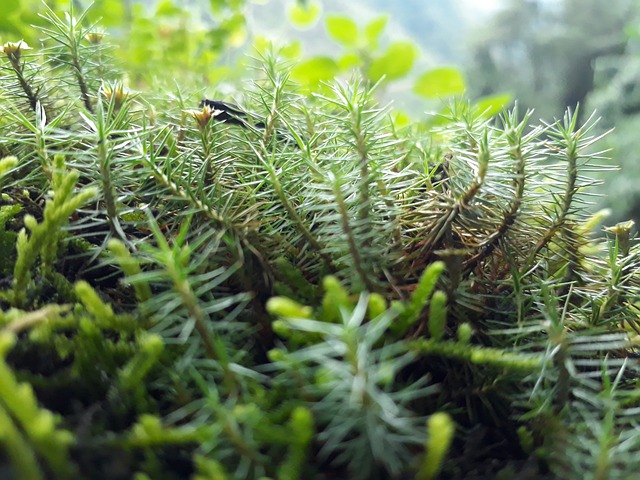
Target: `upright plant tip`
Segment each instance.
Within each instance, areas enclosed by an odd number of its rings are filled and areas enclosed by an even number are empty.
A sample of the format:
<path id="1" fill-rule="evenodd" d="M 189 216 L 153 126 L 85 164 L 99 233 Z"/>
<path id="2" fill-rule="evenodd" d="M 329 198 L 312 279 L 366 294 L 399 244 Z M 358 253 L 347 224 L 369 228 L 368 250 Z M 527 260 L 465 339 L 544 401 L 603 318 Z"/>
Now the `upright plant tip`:
<path id="1" fill-rule="evenodd" d="M 439 412 L 432 415 L 427 422 L 428 439 L 425 445 L 426 449 L 424 461 L 416 477 L 419 480 L 433 480 L 438 476 L 447 453 L 451 445 L 455 431 L 455 424 L 449 415 L 443 412 Z"/>
<path id="2" fill-rule="evenodd" d="M 630 248 L 630 232 L 635 223 L 633 220 L 618 223 L 611 227 L 605 227 L 605 232 L 609 233 L 615 236 L 620 248 L 621 253 L 625 256 L 628 255 Z"/>
<path id="3" fill-rule="evenodd" d="M 204 105 L 201 110 L 197 109 L 192 109 L 186 110 L 186 113 L 190 115 L 196 122 L 199 130 L 203 130 L 207 125 L 210 121 L 212 117 L 215 117 L 223 112 L 220 110 L 213 109 L 208 105 Z"/>
<path id="4" fill-rule="evenodd" d="M 20 61 L 21 55 L 23 51 L 29 50 L 33 49 L 23 40 L 16 42 L 8 42 L 3 45 L 3 52 L 8 58 L 12 63 L 16 63 Z"/>
<path id="5" fill-rule="evenodd" d="M 95 31 L 97 32 L 90 32 L 85 35 L 85 38 L 90 44 L 95 45 L 99 45 L 103 40 L 105 36 L 104 32 Z"/>
<path id="6" fill-rule="evenodd" d="M 101 88 L 101 93 L 104 98 L 109 102 L 113 101 L 116 109 L 119 109 L 124 103 L 130 95 L 130 92 L 126 89 L 122 83 L 119 82 L 114 85 L 103 84 Z"/>

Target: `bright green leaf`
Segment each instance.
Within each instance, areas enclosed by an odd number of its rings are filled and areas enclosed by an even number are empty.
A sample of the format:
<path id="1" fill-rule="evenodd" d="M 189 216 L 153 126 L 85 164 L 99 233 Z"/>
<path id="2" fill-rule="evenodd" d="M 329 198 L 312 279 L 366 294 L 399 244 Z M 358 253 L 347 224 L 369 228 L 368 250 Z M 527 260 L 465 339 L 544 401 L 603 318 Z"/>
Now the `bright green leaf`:
<path id="1" fill-rule="evenodd" d="M 253 39 L 252 44 L 254 49 L 262 55 L 266 55 L 269 52 L 276 51 L 278 54 L 287 59 L 297 59 L 301 57 L 302 53 L 302 44 L 298 40 L 290 42 L 278 49 L 279 48 L 274 47 L 273 43 L 268 37 L 261 35 L 256 35 Z"/>
<path id="2" fill-rule="evenodd" d="M 327 81 L 333 79 L 339 72 L 339 68 L 336 62 L 332 59 L 328 57 L 316 57 L 300 63 L 295 66 L 292 71 L 292 78 L 304 85 L 312 89 L 317 87 L 321 81 Z"/>
<path id="3" fill-rule="evenodd" d="M 301 42 L 296 40 L 291 42 L 280 50 L 281 55 L 288 59 L 296 59 L 301 57 L 302 53 L 302 46 Z"/>
<path id="4" fill-rule="evenodd" d="M 320 6 L 316 1 L 305 6 L 298 4 L 293 5 L 288 12 L 289 19 L 293 25 L 299 28 L 310 28 L 316 23 L 320 16 L 321 10 Z"/>
<path id="5" fill-rule="evenodd" d="M 263 35 L 257 35 L 253 38 L 252 45 L 255 50 L 261 54 L 265 54 L 272 47 L 272 43 L 269 38 Z"/>
<path id="6" fill-rule="evenodd" d="M 179 15 L 182 11 L 177 7 L 174 4 L 171 0 L 163 0 L 157 4 L 156 11 L 156 16 L 172 16 Z"/>
<path id="7" fill-rule="evenodd" d="M 368 23 L 365 28 L 365 36 L 368 48 L 377 49 L 378 45 L 378 40 L 386 25 L 388 20 L 388 16 L 380 16 Z"/>
<path id="8" fill-rule="evenodd" d="M 406 76 L 413 66 L 416 56 L 417 49 L 413 43 L 409 42 L 393 42 L 384 54 L 373 61 L 369 69 L 368 76 L 373 82 L 377 82 L 383 75 L 386 76 L 386 80 L 394 80 Z"/>
<path id="9" fill-rule="evenodd" d="M 345 16 L 328 16 L 326 20 L 326 27 L 330 37 L 347 47 L 356 45 L 358 34 L 358 29 L 354 21 Z"/>
<path id="10" fill-rule="evenodd" d="M 477 101 L 474 107 L 478 114 L 488 117 L 492 117 L 498 113 L 511 102 L 512 95 L 507 93 L 505 94 L 500 94 L 483 97 Z"/>
<path id="11" fill-rule="evenodd" d="M 362 64 L 362 59 L 355 53 L 347 53 L 339 58 L 338 63 L 341 70 L 348 70 L 353 68 L 358 67 Z"/>
<path id="12" fill-rule="evenodd" d="M 411 121 L 410 117 L 404 112 L 399 110 L 393 113 L 392 120 L 393 124 L 395 128 L 400 128 L 408 126 L 411 122 Z"/>
<path id="13" fill-rule="evenodd" d="M 210 7 L 212 11 L 212 12 L 217 13 L 221 12 L 227 5 L 225 0 L 209 0 Z"/>
<path id="14" fill-rule="evenodd" d="M 465 89 L 465 82 L 463 77 L 458 69 L 450 67 L 442 67 L 427 72 L 421 75 L 417 80 L 414 86 L 413 91 L 417 94 L 425 98 L 439 98 L 451 96 L 463 93 Z"/>

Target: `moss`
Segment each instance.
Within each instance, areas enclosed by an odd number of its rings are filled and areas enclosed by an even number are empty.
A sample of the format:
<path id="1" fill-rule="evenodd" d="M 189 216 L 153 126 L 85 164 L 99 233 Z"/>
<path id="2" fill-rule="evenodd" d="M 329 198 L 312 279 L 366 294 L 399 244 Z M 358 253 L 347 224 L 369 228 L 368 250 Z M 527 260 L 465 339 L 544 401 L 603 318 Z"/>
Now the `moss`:
<path id="1" fill-rule="evenodd" d="M 590 474 L 628 477 L 637 471 L 636 366 L 632 361 L 637 324 L 639 249 L 628 229 L 610 229 L 610 239 L 593 237 L 586 201 L 598 140 L 590 136 L 592 121 L 579 126 L 571 111 L 557 124 L 536 126 L 516 110 L 489 119 L 463 100 L 453 102 L 435 130 L 416 123 L 397 129 L 376 101 L 374 89 L 359 77 L 325 86 L 323 96 L 302 97 L 274 56 L 263 58 L 237 112 L 257 122 L 217 122 L 215 112 L 188 115 L 201 98 L 129 91 L 121 79 L 103 85 L 89 65 L 108 62 L 86 28 L 49 15 L 52 29 L 45 29 L 47 51 L 1 60 L 8 73 L 3 78 L 1 149 L 12 156 L 0 162 L 0 335 L 3 356 L 0 371 L 0 441 L 15 473 L 30 478 L 401 478 L 409 476 L 456 478 L 549 472 L 561 479 Z"/>

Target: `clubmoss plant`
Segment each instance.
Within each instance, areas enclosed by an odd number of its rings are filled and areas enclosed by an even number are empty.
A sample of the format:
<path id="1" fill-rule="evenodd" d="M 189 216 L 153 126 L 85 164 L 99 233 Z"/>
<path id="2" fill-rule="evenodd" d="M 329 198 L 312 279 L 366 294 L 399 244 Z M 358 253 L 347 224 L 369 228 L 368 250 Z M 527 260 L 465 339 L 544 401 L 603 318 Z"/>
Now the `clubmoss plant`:
<path id="1" fill-rule="evenodd" d="M 32 215 L 26 215 L 23 220 L 25 225 L 31 232 L 27 235 L 25 228 L 19 232 L 16 242 L 17 256 L 13 273 L 12 304 L 17 307 L 22 307 L 26 300 L 26 293 L 29 286 L 30 276 L 30 270 L 38 258 L 40 259 L 40 274 L 44 277 L 51 276 L 57 252 L 57 246 L 62 228 L 71 214 L 95 195 L 96 191 L 91 188 L 87 188 L 80 192 L 74 194 L 73 190 L 79 177 L 79 172 L 65 172 L 64 157 L 56 154 L 54 161 L 52 176 L 53 199 L 48 200 L 43 212 L 43 220 L 40 224 Z"/>

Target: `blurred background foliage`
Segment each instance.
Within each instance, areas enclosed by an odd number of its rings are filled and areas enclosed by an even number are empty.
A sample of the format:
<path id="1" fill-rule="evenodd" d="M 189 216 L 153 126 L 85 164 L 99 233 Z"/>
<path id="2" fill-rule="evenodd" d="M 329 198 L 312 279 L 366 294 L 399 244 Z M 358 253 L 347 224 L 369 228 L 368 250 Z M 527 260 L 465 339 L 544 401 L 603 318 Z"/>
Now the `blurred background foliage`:
<path id="1" fill-rule="evenodd" d="M 619 174 L 609 174 L 601 192 L 607 196 L 599 206 L 613 209 L 612 222 L 632 218 L 640 222 L 640 160 L 637 147 L 640 122 L 640 20 L 637 0 L 458 0 L 386 2 L 382 0 L 364 0 L 345 2 L 337 0 L 96 0 L 91 7 L 86 21 L 97 22 L 117 47 L 116 55 L 132 89 L 202 90 L 203 95 L 233 100 L 250 74 L 250 58 L 274 47 L 295 66 L 292 73 L 303 93 L 322 91 L 323 82 L 337 76 L 349 76 L 355 68 L 371 83 L 379 82 L 378 95 L 382 101 L 393 101 L 398 127 L 418 119 L 426 129 L 439 117 L 426 115 L 443 109 L 447 99 L 465 92 L 480 109 L 493 113 L 517 100 L 522 112 L 535 107 L 535 117 L 550 121 L 561 116 L 565 108 L 580 105 L 584 119 L 595 108 L 601 117 L 601 131 L 616 128 L 607 138 L 613 161 L 621 166 Z M 44 9 L 42 0 L 2 0 L 3 13 L 0 17 L 0 42 L 22 39 L 36 49 L 39 43 L 30 25 L 44 23 L 39 15 Z M 69 10 L 69 0 L 45 0 L 57 14 Z M 89 1 L 72 0 L 77 11 L 88 7 Z M 162 84 L 169 78 L 175 79 L 172 85 Z"/>
<path id="2" fill-rule="evenodd" d="M 501 9 L 469 37 L 468 61 L 465 69 L 469 79 L 469 89 L 471 97 L 504 90 L 510 91 L 522 107 L 535 108 L 536 116 L 548 121 L 561 115 L 565 108 L 581 105 L 581 119 L 586 118 L 594 109 L 601 118 L 599 126 L 602 132 L 614 128 L 604 142 L 611 150 L 612 162 L 622 167 L 618 173 L 608 174 L 600 192 L 607 196 L 600 204 L 612 209 L 611 223 L 631 218 L 640 222 L 640 158 L 638 154 L 638 134 L 640 105 L 639 64 L 640 29 L 639 4 L 636 0 L 525 0 L 503 0 Z"/>

